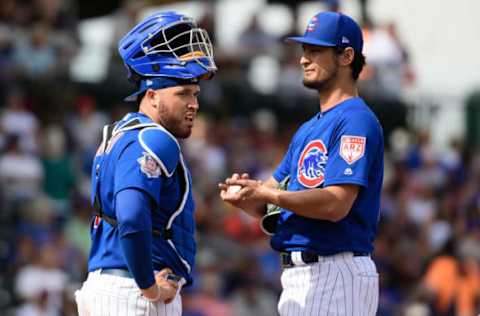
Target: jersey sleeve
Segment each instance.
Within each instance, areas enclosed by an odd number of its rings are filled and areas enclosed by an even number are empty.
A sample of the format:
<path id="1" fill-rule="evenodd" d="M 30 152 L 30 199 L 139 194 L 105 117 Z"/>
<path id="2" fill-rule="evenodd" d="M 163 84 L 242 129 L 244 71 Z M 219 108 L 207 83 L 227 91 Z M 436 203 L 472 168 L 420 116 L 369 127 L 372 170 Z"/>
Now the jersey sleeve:
<path id="1" fill-rule="evenodd" d="M 161 171 L 159 166 L 154 159 L 149 153 L 145 152 L 138 142 L 132 142 L 122 152 L 115 166 L 114 185 L 114 195 L 125 189 L 137 189 L 145 192 L 157 203 L 159 203 L 159 195 L 162 183 Z"/>
<path id="2" fill-rule="evenodd" d="M 293 145 L 293 139 L 288 149 L 281 162 L 278 166 L 274 172 L 272 176 L 277 182 L 281 182 L 285 177 L 289 175 L 291 166 L 292 155 Z"/>
<path id="3" fill-rule="evenodd" d="M 162 128 L 158 127 L 148 127 L 150 128 L 145 128 L 138 134 L 138 139 L 144 151 L 154 158 L 156 162 L 160 167 L 162 172 L 168 177 L 172 177 L 180 158 L 180 148 L 176 139 L 169 132 Z"/>
<path id="4" fill-rule="evenodd" d="M 148 195 L 141 191 L 134 189 L 126 189 L 121 191 L 116 195 L 115 199 L 119 233 L 120 237 L 119 240 L 126 263 L 138 286 L 143 289 L 151 286 L 155 281 L 153 271 L 151 250 L 152 239 L 151 226 L 152 228 Z"/>
<path id="5" fill-rule="evenodd" d="M 159 195 L 163 179 L 162 174 L 169 178 L 173 175 L 180 158 L 180 152 L 178 144 L 169 133 L 158 128 L 144 128 L 138 135 L 137 141 L 131 142 L 123 151 L 120 155 L 115 168 L 115 194 L 124 189 L 131 188 L 139 189 L 147 192 L 156 203 L 159 204 Z"/>
<path id="6" fill-rule="evenodd" d="M 378 155 L 383 155 L 383 135 L 381 127 L 377 119 L 370 112 L 356 112 L 348 117 L 343 117 L 333 134 L 329 144 L 328 153 L 328 161 L 325 168 L 325 186 L 340 184 L 354 184 L 367 187 L 369 174 L 373 163 Z"/>

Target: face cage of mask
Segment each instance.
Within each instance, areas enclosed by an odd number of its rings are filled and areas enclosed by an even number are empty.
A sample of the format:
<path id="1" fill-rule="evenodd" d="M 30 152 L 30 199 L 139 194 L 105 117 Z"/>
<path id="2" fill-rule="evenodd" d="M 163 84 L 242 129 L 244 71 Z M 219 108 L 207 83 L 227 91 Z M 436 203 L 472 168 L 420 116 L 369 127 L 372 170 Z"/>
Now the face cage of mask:
<path id="1" fill-rule="evenodd" d="M 146 55 L 150 55 L 162 53 L 166 53 L 173 54 L 176 59 L 184 63 L 193 60 L 208 71 L 215 71 L 217 68 L 214 62 L 213 53 L 213 48 L 207 32 L 203 29 L 197 27 L 193 27 L 189 30 L 179 33 L 168 40 L 165 32 L 165 31 L 180 24 L 186 24 L 190 26 L 196 26 L 191 19 L 183 19 L 183 20 L 172 23 L 158 30 L 154 33 L 150 34 L 148 38 L 143 41 L 141 45 L 143 51 Z M 162 34 L 162 38 L 167 40 L 154 46 L 150 47 L 145 44 L 161 32 Z M 183 36 L 189 36 L 189 40 L 188 43 L 177 47 L 172 47 L 171 43 Z M 189 53 L 180 55 L 176 52 L 187 49 Z"/>

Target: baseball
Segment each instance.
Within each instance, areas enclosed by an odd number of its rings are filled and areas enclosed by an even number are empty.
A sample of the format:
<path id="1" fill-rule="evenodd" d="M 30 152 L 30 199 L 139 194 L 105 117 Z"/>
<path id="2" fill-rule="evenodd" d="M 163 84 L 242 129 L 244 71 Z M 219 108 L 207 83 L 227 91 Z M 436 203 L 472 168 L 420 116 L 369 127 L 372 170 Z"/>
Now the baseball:
<path id="1" fill-rule="evenodd" d="M 240 191 L 242 187 L 239 185 L 230 185 L 227 190 L 227 195 L 229 195 L 230 196 L 235 194 L 239 191 Z"/>

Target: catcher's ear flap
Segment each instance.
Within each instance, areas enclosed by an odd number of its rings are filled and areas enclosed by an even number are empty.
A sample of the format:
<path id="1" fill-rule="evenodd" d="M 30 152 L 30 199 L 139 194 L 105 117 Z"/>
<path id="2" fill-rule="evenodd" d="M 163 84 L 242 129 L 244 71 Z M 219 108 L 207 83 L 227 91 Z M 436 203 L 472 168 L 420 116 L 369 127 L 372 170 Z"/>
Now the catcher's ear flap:
<path id="1" fill-rule="evenodd" d="M 279 217 L 281 212 L 279 208 L 274 206 L 274 209 L 262 217 L 260 223 L 260 227 L 264 233 L 270 236 L 272 236 L 275 234 Z"/>

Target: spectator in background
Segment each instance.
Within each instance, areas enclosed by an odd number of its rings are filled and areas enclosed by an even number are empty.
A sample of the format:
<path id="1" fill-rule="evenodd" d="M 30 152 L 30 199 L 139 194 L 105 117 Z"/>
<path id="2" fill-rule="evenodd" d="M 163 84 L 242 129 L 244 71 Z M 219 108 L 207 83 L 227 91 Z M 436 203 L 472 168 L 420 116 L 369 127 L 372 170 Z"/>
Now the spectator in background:
<path id="1" fill-rule="evenodd" d="M 84 263 L 86 269 L 86 263 L 89 253 L 91 241 L 90 239 L 91 209 L 90 204 L 88 199 L 85 199 L 77 195 L 72 199 L 73 216 L 69 217 L 66 222 L 64 228 L 64 233 L 70 244 L 79 249 L 84 259 L 86 259 L 81 262 Z"/>
<path id="2" fill-rule="evenodd" d="M 182 315 L 185 316 L 206 316 L 206 315 L 201 309 L 199 306 L 195 305 L 195 302 L 193 301 L 194 295 L 194 293 L 190 291 L 186 290 L 183 294 L 182 299 L 183 306 L 182 311 Z"/>
<path id="3" fill-rule="evenodd" d="M 63 293 L 66 289 L 68 282 L 68 276 L 61 268 L 59 264 L 59 255 L 54 244 L 45 244 L 39 249 L 38 256 L 35 261 L 21 268 L 18 273 L 15 281 L 15 285 L 17 293 L 25 302 L 24 306 L 20 308 L 19 316 L 33 316 L 35 311 L 40 311 L 39 315 L 58 316 L 62 307 L 61 305 Z"/>
<path id="4" fill-rule="evenodd" d="M 52 43 L 51 38 L 50 27 L 46 24 L 42 24 L 38 23 L 33 26 L 30 32 L 23 37 L 18 37 L 15 47 L 15 61 L 16 65 L 19 70 L 21 75 L 30 79 L 34 79 L 40 77 L 46 77 L 53 74 L 56 65 L 57 53 Z"/>
<path id="5" fill-rule="evenodd" d="M 480 256 L 480 249 L 478 243 L 470 239 L 462 239 L 458 243 L 450 242 L 444 253 L 434 259 L 428 268 L 423 279 L 422 286 L 423 294 L 431 305 L 432 315 L 439 316 L 455 315 L 458 316 L 477 316 L 479 297 L 480 299 L 480 268 L 479 264 Z"/>
<path id="6" fill-rule="evenodd" d="M 57 236 L 60 224 L 56 219 L 55 215 L 52 210 L 52 206 L 49 199 L 45 198 L 45 196 L 40 195 L 30 200 L 23 200 L 21 205 L 16 207 L 15 222 L 16 226 L 15 233 L 18 236 L 27 237 L 34 241 L 36 250 L 40 251 L 40 246 L 49 244 L 53 244 L 53 242 Z M 38 251 L 37 255 L 34 259 L 36 260 L 38 256 Z"/>
<path id="7" fill-rule="evenodd" d="M 243 264 L 239 265 L 234 282 L 234 289 L 231 300 L 234 311 L 234 315 L 240 315 L 271 316 L 277 305 L 277 298 L 279 294 L 269 289 L 268 288 L 261 278 L 259 278 L 260 272 L 257 258 L 247 254 Z"/>
<path id="8" fill-rule="evenodd" d="M 114 25 L 114 35 L 112 41 L 112 57 L 118 56 L 116 43 L 138 23 L 142 12 L 147 6 L 146 2 L 143 0 L 122 0 L 120 6 L 113 15 Z"/>
<path id="9" fill-rule="evenodd" d="M 49 293 L 45 290 L 37 290 L 39 291 L 32 292 L 31 296 L 18 308 L 16 312 L 16 316 L 59 316 L 59 311 L 49 304 Z"/>
<path id="10" fill-rule="evenodd" d="M 221 271 L 207 270 L 202 273 L 198 282 L 199 282 L 200 291 L 190 298 L 189 302 L 191 306 L 195 306 L 195 312 L 205 316 L 234 316 L 232 304 L 226 300 L 221 299 L 220 294 L 222 282 L 220 274 Z"/>
<path id="11" fill-rule="evenodd" d="M 96 101 L 94 97 L 87 95 L 83 95 L 76 100 L 75 111 L 70 119 L 68 126 L 69 132 L 72 135 L 75 146 L 80 151 L 80 155 L 85 157 L 83 158 L 87 160 L 92 160 L 98 145 L 98 138 L 101 133 L 103 126 L 108 123 L 108 118 L 106 114 L 98 110 Z"/>
<path id="12" fill-rule="evenodd" d="M 227 163 L 225 150 L 216 143 L 216 134 L 211 132 L 214 126 L 208 117 L 202 115 L 198 115 L 195 124 L 191 137 L 185 142 L 185 154 L 189 159 L 190 163 L 194 168 L 193 176 L 197 181 L 199 193 L 205 194 L 223 177 L 226 172 Z M 204 177 L 205 173 L 209 175 L 208 177 Z"/>
<path id="13" fill-rule="evenodd" d="M 365 69 L 361 72 L 359 83 L 360 94 L 365 98 L 382 123 L 385 135 L 385 139 L 389 139 L 391 132 L 397 128 L 406 126 L 406 106 L 403 99 L 405 88 L 413 82 L 413 77 L 406 48 L 400 41 L 396 31 L 395 25 L 391 23 L 384 26 L 375 26 L 372 21 L 366 21 L 363 27 L 363 31 L 365 40 L 364 47 L 364 52 L 367 64 Z"/>
<path id="14" fill-rule="evenodd" d="M 53 30 L 68 33 L 69 36 L 75 37 L 76 33 L 77 19 L 75 14 L 74 1 L 62 0 L 33 0 L 33 20 L 40 21 L 50 26 Z"/>
<path id="15" fill-rule="evenodd" d="M 55 75 L 60 76 L 68 76 L 69 63 L 76 53 L 79 42 L 79 38 L 77 32 L 77 18 L 75 12 L 75 7 L 76 1 L 62 0 L 34 0 L 32 4 L 33 8 L 33 20 L 38 22 L 47 26 L 51 35 L 49 40 L 55 49 L 56 60 L 55 61 Z"/>
<path id="16" fill-rule="evenodd" d="M 80 167 L 80 176 L 78 189 L 82 192 L 84 196 L 89 197 L 90 187 L 90 178 L 91 164 L 96 151 L 103 126 L 108 123 L 108 116 L 97 109 L 96 99 L 89 95 L 81 95 L 76 101 L 75 107 L 67 125 L 68 133 L 73 137 L 75 161 L 75 164 Z"/>
<path id="17" fill-rule="evenodd" d="M 298 111 L 298 107 L 302 105 L 306 109 L 312 102 L 316 102 L 316 95 L 304 87 L 301 80 L 303 76 L 301 69 L 298 66 L 298 47 L 294 46 L 285 46 L 283 50 L 283 56 L 281 57 L 280 70 L 280 74 L 278 77 L 278 95 L 280 100 L 283 100 L 278 105 L 289 109 L 293 112 Z"/>
<path id="18" fill-rule="evenodd" d="M 260 108 L 253 113 L 250 118 L 252 125 L 251 140 L 252 138 L 252 145 L 256 154 L 257 166 L 256 174 L 261 179 L 268 179 L 268 177 L 275 168 L 275 164 L 281 161 L 283 152 L 277 147 L 279 137 L 277 136 L 278 124 L 278 118 L 269 110 Z"/>
<path id="19" fill-rule="evenodd" d="M 107 75 L 108 77 L 106 81 L 107 83 L 116 87 L 112 89 L 123 91 L 132 88 L 126 84 L 124 79 L 124 67 L 123 62 L 119 55 L 118 56 L 117 44 L 124 34 L 128 33 L 140 20 L 142 12 L 147 6 L 146 0 L 121 0 L 119 8 L 112 13 L 111 18 L 113 26 L 113 36 L 110 43 L 111 48 L 110 53 L 109 67 Z"/>
<path id="20" fill-rule="evenodd" d="M 408 167 L 413 170 L 416 170 L 424 166 L 428 161 L 432 161 L 436 156 L 431 143 L 431 136 L 429 132 L 425 130 L 416 132 L 415 139 L 411 145 L 407 155 L 406 160 Z"/>
<path id="21" fill-rule="evenodd" d="M 10 27 L 6 25 L 0 23 L 0 82 L 5 81 L 6 83 L 8 79 L 11 78 L 13 71 L 12 62 L 14 57 L 13 55 L 14 49 L 12 31 Z M 3 103 L 6 94 L 11 87 L 7 84 L 3 85 L 3 83 L 0 87 L 0 103 Z"/>
<path id="22" fill-rule="evenodd" d="M 17 251 L 11 260 L 13 267 L 22 267 L 33 262 L 38 255 L 38 249 L 35 243 L 34 239 L 27 235 L 20 235 L 15 241 Z"/>
<path id="23" fill-rule="evenodd" d="M 234 315 L 241 315 L 270 316 L 272 315 L 272 311 L 276 309 L 277 301 L 277 296 L 269 290 L 259 285 L 255 278 L 247 278 L 240 282 L 239 281 L 238 287 L 232 298 L 232 302 L 234 313 Z"/>
<path id="24" fill-rule="evenodd" d="M 368 6 L 368 0 L 359 0 L 360 5 L 361 19 L 362 24 L 366 23 L 365 22 L 370 20 Z"/>
<path id="25" fill-rule="evenodd" d="M 0 182 L 2 189 L 7 201 L 7 204 L 11 206 L 24 200 L 29 200 L 38 196 L 42 191 L 43 169 L 41 163 L 37 157 L 30 154 L 26 153 L 20 149 L 19 137 L 15 135 L 8 135 L 6 142 L 6 149 L 3 155 L 0 156 Z"/>
<path id="26" fill-rule="evenodd" d="M 394 22 L 389 23 L 384 26 L 375 26 L 370 20 L 364 26 L 363 31 L 365 35 L 364 51 L 367 58 L 367 67 L 361 77 L 364 81 L 362 84 L 362 91 L 373 98 L 377 98 L 389 100 L 397 100 L 401 98 L 405 87 L 413 82 L 413 74 L 410 67 L 408 54 L 406 48 L 400 40 Z"/>
<path id="27" fill-rule="evenodd" d="M 214 2 L 209 2 L 206 4 L 207 8 L 205 13 L 200 19 L 198 23 L 198 27 L 205 29 L 209 35 L 209 37 L 214 47 L 216 46 L 216 27 L 215 14 L 214 16 L 215 9 Z"/>
<path id="28" fill-rule="evenodd" d="M 431 222 L 435 216 L 437 211 L 437 207 L 436 200 L 434 194 L 434 188 L 421 182 L 416 179 L 411 179 L 412 183 L 408 185 L 408 187 L 405 192 L 405 206 L 406 214 L 408 217 L 408 221 L 416 224 L 420 226 Z"/>
<path id="29" fill-rule="evenodd" d="M 0 21 L 6 22 L 7 23 L 11 23 L 15 15 L 16 7 L 16 1 L 14 0 L 4 0 L 0 2 Z"/>
<path id="30" fill-rule="evenodd" d="M 70 212 L 70 198 L 76 182 L 70 158 L 65 152 L 66 141 L 63 129 L 59 126 L 53 125 L 45 128 L 44 132 L 43 151 L 43 156 L 42 160 L 44 173 L 44 183 L 43 190 L 50 199 L 53 206 L 53 211 L 61 218 L 67 218 Z"/>
<path id="31" fill-rule="evenodd" d="M 251 58 L 262 54 L 273 55 L 278 55 L 279 50 L 278 47 L 278 42 L 274 37 L 270 35 L 263 29 L 259 23 L 259 15 L 253 15 L 247 27 L 241 34 L 238 41 L 238 50 L 243 58 Z"/>
<path id="32" fill-rule="evenodd" d="M 27 109 L 25 96 L 22 90 L 17 88 L 13 88 L 7 92 L 8 94 L 6 98 L 5 107 L 0 115 L 0 135 L 15 135 L 18 137 L 19 147 L 20 150 L 26 153 L 37 153 L 37 136 L 39 125 L 38 120 L 32 112 Z"/>

